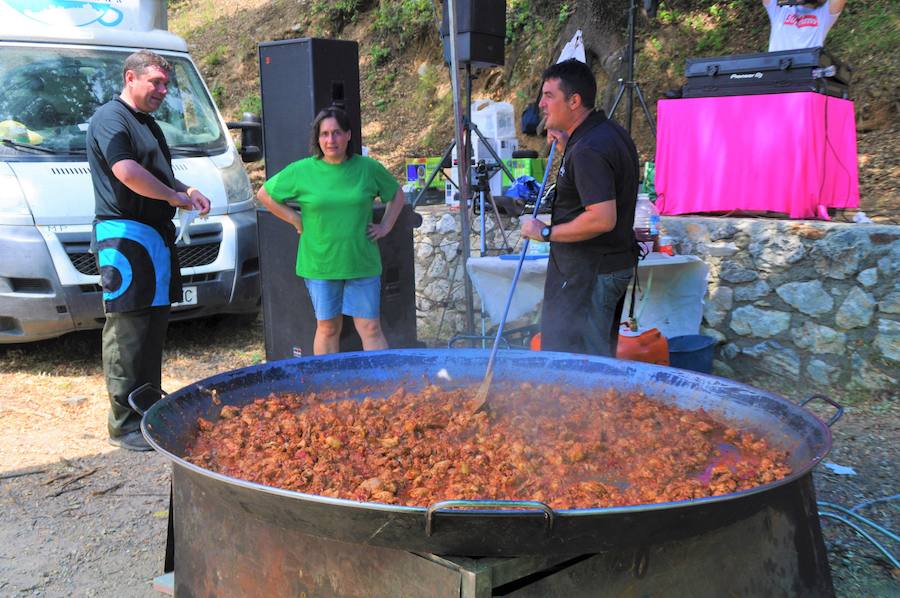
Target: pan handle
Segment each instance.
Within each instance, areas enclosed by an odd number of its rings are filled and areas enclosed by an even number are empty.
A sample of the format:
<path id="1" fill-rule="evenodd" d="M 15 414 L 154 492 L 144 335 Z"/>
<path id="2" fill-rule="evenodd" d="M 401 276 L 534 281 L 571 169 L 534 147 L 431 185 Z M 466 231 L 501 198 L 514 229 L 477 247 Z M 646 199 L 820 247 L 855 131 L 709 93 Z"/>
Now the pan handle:
<path id="1" fill-rule="evenodd" d="M 491 508 L 496 509 L 525 508 L 543 512 L 547 525 L 547 531 L 551 530 L 554 522 L 555 512 L 547 504 L 537 501 L 491 500 L 448 500 L 435 503 L 429 506 L 426 511 L 426 523 L 425 530 L 427 536 L 431 536 L 433 531 L 433 518 L 438 510 L 459 507 L 465 507 L 469 509 L 482 509 Z"/>
<path id="2" fill-rule="evenodd" d="M 159 399 L 168 395 L 164 390 L 156 387 L 150 383 L 145 383 L 132 391 L 128 396 L 128 404 L 133 410 L 143 417 L 146 411 Z M 152 401 L 148 402 L 142 399 L 142 395 L 153 392 Z"/>
<path id="3" fill-rule="evenodd" d="M 840 419 L 843 415 L 845 410 L 844 407 L 829 397 L 822 395 L 814 395 L 799 404 L 801 407 L 805 407 L 809 403 L 815 400 L 821 400 L 836 408 L 836 412 L 827 422 L 828 427 L 830 427 Z"/>

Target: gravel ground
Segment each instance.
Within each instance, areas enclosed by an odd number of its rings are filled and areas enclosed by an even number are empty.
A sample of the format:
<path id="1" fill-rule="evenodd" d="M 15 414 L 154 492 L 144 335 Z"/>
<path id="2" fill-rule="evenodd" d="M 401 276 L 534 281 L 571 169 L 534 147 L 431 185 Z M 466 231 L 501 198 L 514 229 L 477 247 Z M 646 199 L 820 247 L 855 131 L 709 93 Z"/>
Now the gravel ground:
<path id="1" fill-rule="evenodd" d="M 0 346 L 0 596 L 160 596 L 150 585 L 162 568 L 168 500 L 169 468 L 164 458 L 154 453 L 129 453 L 106 444 L 105 418 L 106 404 L 100 361 L 99 334 L 90 331 L 30 345 Z M 835 446 L 826 461 L 855 469 L 856 475 L 836 475 L 820 465 L 813 473 L 819 499 L 850 507 L 865 501 L 897 494 L 897 448 L 900 435 L 900 407 L 895 394 L 868 403 L 853 405 L 833 428 Z M 263 358 L 261 322 L 236 327 L 224 320 L 172 324 L 164 371 L 164 387 L 171 390 L 222 371 L 260 362 Z M 900 575 L 881 554 L 843 525 L 826 519 L 823 524 L 837 595 L 843 598 L 900 596 Z M 875 504 L 859 512 L 895 532 L 900 528 L 900 501 Z M 825 420 L 833 409 L 823 405 L 814 408 Z M 900 545 L 886 545 L 900 556 Z"/>

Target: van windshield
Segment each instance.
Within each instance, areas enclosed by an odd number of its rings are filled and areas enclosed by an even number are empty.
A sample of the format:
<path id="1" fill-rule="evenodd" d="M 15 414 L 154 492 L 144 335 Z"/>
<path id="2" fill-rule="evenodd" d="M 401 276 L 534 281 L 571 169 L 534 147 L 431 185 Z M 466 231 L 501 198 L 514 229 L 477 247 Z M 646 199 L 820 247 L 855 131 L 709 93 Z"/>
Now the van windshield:
<path id="1" fill-rule="evenodd" d="M 0 139 L 7 140 L 0 147 L 0 154 L 11 155 L 83 154 L 88 120 L 100 105 L 118 96 L 122 88 L 122 66 L 129 52 L 109 49 L 80 49 L 72 47 L 11 45 L 3 44 L 0 48 Z M 165 55 L 173 67 L 165 101 L 153 115 L 162 129 L 174 155 L 184 152 L 198 155 L 222 153 L 227 147 L 225 135 L 212 102 L 191 62 L 184 57 Z"/>

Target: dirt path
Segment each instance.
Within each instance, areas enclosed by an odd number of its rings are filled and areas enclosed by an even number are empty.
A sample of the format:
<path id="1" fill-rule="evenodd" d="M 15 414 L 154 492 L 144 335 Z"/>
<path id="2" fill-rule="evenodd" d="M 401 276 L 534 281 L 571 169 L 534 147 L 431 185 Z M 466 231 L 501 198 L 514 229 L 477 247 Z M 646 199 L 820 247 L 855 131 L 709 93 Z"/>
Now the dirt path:
<path id="1" fill-rule="evenodd" d="M 98 333 L 84 333 L 31 345 L 0 346 L 0 596 L 103 596 L 148 597 L 161 596 L 151 588 L 151 581 L 162 569 L 168 498 L 169 469 L 165 459 L 154 453 L 132 453 L 116 449 L 106 444 L 105 405 Z M 900 407 L 896 396 L 886 396 L 881 402 L 853 407 L 834 427 L 834 449 L 827 461 L 855 468 L 856 476 L 837 476 L 821 466 L 814 474 L 819 499 L 851 506 L 863 501 L 897 494 L 897 448 L 900 437 Z M 261 323 L 234 329 L 225 321 L 172 324 L 164 371 L 164 385 L 169 391 L 219 372 L 260 362 L 263 356 Z M 886 560 L 842 525 L 825 520 L 823 525 L 838 596 L 850 598 L 900 596 L 900 572 L 892 571 Z M 900 501 L 867 507 L 862 513 L 896 532 L 900 526 Z M 821 417 L 830 417 L 830 408 L 821 408 Z"/>

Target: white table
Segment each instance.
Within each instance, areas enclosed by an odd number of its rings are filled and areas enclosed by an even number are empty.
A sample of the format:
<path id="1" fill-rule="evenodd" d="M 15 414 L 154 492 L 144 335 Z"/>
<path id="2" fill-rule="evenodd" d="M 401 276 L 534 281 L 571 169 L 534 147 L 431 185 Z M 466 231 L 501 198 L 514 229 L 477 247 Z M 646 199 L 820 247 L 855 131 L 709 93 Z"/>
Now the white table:
<path id="1" fill-rule="evenodd" d="M 708 266 L 696 256 L 690 255 L 669 256 L 665 254 L 653 253 L 639 262 L 638 271 L 641 288 L 637 299 L 636 312 L 641 330 L 656 327 L 668 338 L 699 333 L 707 284 Z M 470 258 L 467 264 L 467 271 L 480 298 L 485 311 L 492 324 L 499 324 L 518 260 L 518 256 L 514 259 L 503 259 L 499 257 L 486 257 Z M 513 321 L 526 315 L 539 307 L 542 301 L 548 258 L 526 260 L 523 266 L 507 319 Z M 624 318 L 627 314 L 629 297 L 627 297 Z"/>

